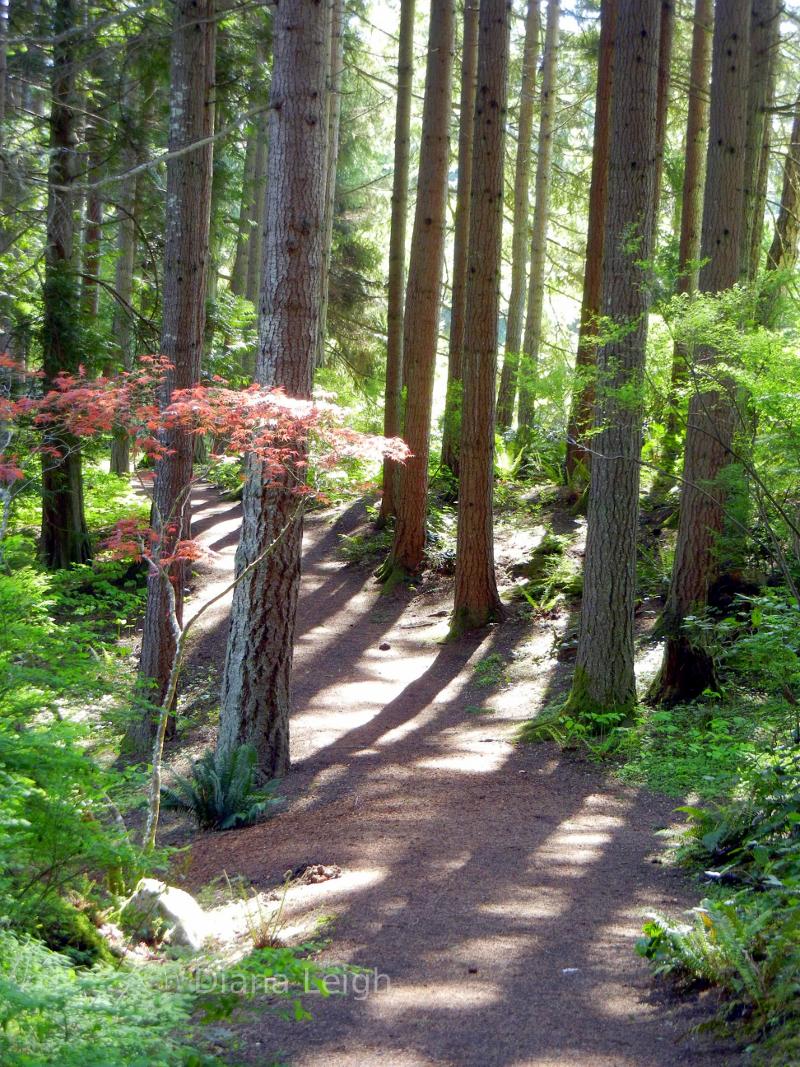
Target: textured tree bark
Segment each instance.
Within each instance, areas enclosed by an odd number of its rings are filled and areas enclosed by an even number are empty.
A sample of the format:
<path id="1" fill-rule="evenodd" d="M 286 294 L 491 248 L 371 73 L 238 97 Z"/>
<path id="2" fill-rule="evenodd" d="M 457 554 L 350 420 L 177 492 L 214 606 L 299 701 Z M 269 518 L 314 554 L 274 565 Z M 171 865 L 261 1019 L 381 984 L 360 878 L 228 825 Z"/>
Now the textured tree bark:
<path id="1" fill-rule="evenodd" d="M 509 0 L 481 0 L 477 92 L 474 110 L 474 156 L 472 176 L 465 343 L 463 365 L 463 402 L 454 611 L 450 630 L 454 635 L 481 626 L 503 614 L 496 584 L 493 548 L 493 469 L 495 398 L 503 209 L 503 182 L 511 7 Z"/>
<path id="2" fill-rule="evenodd" d="M 610 139 L 610 114 L 614 53 L 614 39 L 618 2 L 614 0 L 601 0 L 601 21 L 594 123 L 593 153 L 587 228 L 587 240 L 581 313 L 576 358 L 575 383 L 567 429 L 566 472 L 568 479 L 574 479 L 580 471 L 589 472 L 590 453 L 586 437 L 593 424 L 594 384 L 592 372 L 596 359 L 595 333 L 602 295 L 602 270 L 605 234 L 605 216 L 608 182 L 608 162 Z"/>
<path id="3" fill-rule="evenodd" d="M 465 0 L 461 74 L 456 201 L 453 254 L 451 311 L 449 336 L 448 375 L 441 458 L 442 465 L 450 469 L 453 474 L 458 475 L 459 447 L 461 417 L 462 363 L 465 335 L 466 299 L 470 218 L 470 195 L 473 160 L 474 110 L 477 79 L 479 0 Z"/>
<path id="4" fill-rule="evenodd" d="M 791 135 L 784 164 L 782 188 L 779 211 L 771 244 L 767 255 L 766 268 L 769 273 L 790 271 L 796 265 L 798 253 L 798 239 L 800 235 L 800 96 L 796 102 Z M 763 324 L 769 327 L 775 325 L 779 315 L 782 284 L 773 279 L 766 287 L 761 301 L 760 318 Z"/>
<path id="5" fill-rule="evenodd" d="M 252 212 L 255 201 L 254 192 L 254 183 L 259 136 L 258 116 L 250 126 L 246 141 L 242 186 L 238 224 L 236 249 L 231 273 L 230 288 L 235 295 L 244 296 L 246 292 L 249 255 L 249 246 L 252 228 Z"/>
<path id="6" fill-rule="evenodd" d="M 709 588 L 717 573 L 716 543 L 723 524 L 725 495 L 719 476 L 729 462 L 733 425 L 731 404 L 724 384 L 709 383 L 705 375 L 713 375 L 715 355 L 713 348 L 701 348 L 695 355 L 695 368 L 698 384 L 689 406 L 678 534 L 671 586 L 662 623 L 667 642 L 662 667 L 650 693 L 652 700 L 668 704 L 693 699 L 714 681 L 713 663 L 706 651 L 688 639 L 683 629 L 684 618 L 706 606 Z M 700 258 L 708 260 L 700 270 L 698 287 L 701 292 L 718 292 L 731 287 L 740 277 L 747 126 L 751 4 L 746 0 L 733 0 L 717 7 L 713 41 L 710 122 Z"/>
<path id="7" fill-rule="evenodd" d="M 394 541 L 390 556 L 380 573 L 382 578 L 390 582 L 400 575 L 418 571 L 423 561 L 426 541 L 426 514 L 432 397 L 437 349 L 446 219 L 446 208 L 454 37 L 454 0 L 432 0 L 431 8 L 419 171 L 405 304 L 403 349 L 406 396 L 404 436 L 412 455 L 400 470 Z"/>
<path id="8" fill-rule="evenodd" d="M 704 176 L 708 138 L 709 84 L 713 14 L 713 0 L 695 0 L 691 56 L 690 61 L 688 110 L 679 243 L 677 293 L 690 295 L 696 291 L 700 253 Z M 679 419 L 678 394 L 686 381 L 688 352 L 681 342 L 674 345 L 664 441 L 660 459 L 661 470 L 653 486 L 653 495 L 659 495 L 673 484 L 672 474 L 678 457 L 682 430 Z"/>
<path id="9" fill-rule="evenodd" d="M 383 431 L 386 438 L 400 437 L 402 431 L 403 314 L 409 175 L 410 131 L 412 98 L 414 26 L 415 0 L 401 0 L 398 51 L 393 183 L 392 192 L 387 297 L 387 344 Z M 394 515 L 398 472 L 397 464 L 387 458 L 383 464 L 383 491 L 378 521 L 381 528 Z"/>
<path id="10" fill-rule="evenodd" d="M 633 642 L 642 414 L 641 401 L 650 299 L 648 261 L 651 257 L 657 173 L 657 92 L 661 3 L 657 0 L 620 0 L 617 14 L 611 117 L 612 138 L 610 149 L 601 311 L 615 324 L 616 336 L 598 350 L 596 425 L 589 496 L 581 626 L 573 684 L 566 708 L 570 714 L 615 711 L 628 714 L 636 702 Z"/>
<path id="11" fill-rule="evenodd" d="M 325 96 L 328 39 L 326 6 L 317 0 L 284 0 L 273 8 L 273 65 L 271 94 L 265 261 L 261 300 L 257 381 L 264 386 L 282 386 L 290 396 L 310 397 L 319 337 L 324 245 L 327 132 Z M 280 480 L 265 474 L 259 461 L 249 457 L 244 491 L 242 528 L 235 569 L 238 576 L 274 541 L 281 537 L 274 551 L 241 579 L 234 592 L 223 682 L 218 748 L 223 751 L 247 742 L 257 749 L 260 773 L 267 778 L 285 773 L 289 765 L 290 680 L 300 568 L 303 524 L 296 490 L 304 482 L 304 467 L 291 465 Z M 302 462 L 305 447 L 298 442 L 298 462 Z"/>
<path id="12" fill-rule="evenodd" d="M 174 367 L 167 377 L 161 400 L 166 405 L 174 389 L 186 389 L 199 382 L 205 323 L 213 149 L 210 142 L 170 158 L 167 167 L 166 223 L 163 281 L 163 310 L 161 352 Z M 214 128 L 215 39 L 214 0 L 177 0 L 172 35 L 169 148 L 174 152 L 210 136 Z M 163 434 L 167 453 L 157 464 L 153 492 L 152 526 L 159 534 L 159 554 L 170 555 L 177 540 L 189 538 L 191 524 L 190 493 L 195 438 L 184 431 L 173 430 Z M 170 625 L 166 585 L 158 573 L 149 576 L 139 672 L 140 684 L 149 703 L 158 706 L 163 702 L 175 656 L 175 633 Z M 141 759 L 149 757 L 155 723 L 150 707 L 129 724 L 124 743 L 125 753 Z M 185 567 L 177 564 L 171 570 L 178 622 L 182 622 Z"/>
<path id="13" fill-rule="evenodd" d="M 322 304 L 320 318 L 320 333 L 317 366 L 324 364 L 329 298 L 329 283 L 331 264 L 337 169 L 338 162 L 341 107 L 341 91 L 344 60 L 344 0 L 328 0 L 330 7 L 330 50 L 327 99 L 327 148 L 324 231 L 323 238 L 324 246 L 322 288 Z"/>
<path id="14" fill-rule="evenodd" d="M 503 364 L 497 398 L 496 423 L 499 432 L 506 432 L 511 426 L 516 395 L 519 354 L 521 348 L 527 274 L 529 195 L 531 163 L 531 147 L 540 25 L 539 0 L 528 0 L 523 51 L 517 150 L 515 166 L 511 269 L 511 287 L 508 306 Z"/>
<path id="15" fill-rule="evenodd" d="M 76 371 L 81 359 L 82 342 L 79 318 L 79 295 L 75 266 L 75 221 L 73 187 L 77 168 L 77 146 L 75 122 L 75 81 L 76 61 L 73 32 L 77 25 L 76 0 L 55 0 L 53 19 L 54 44 L 51 83 L 50 142 L 42 338 L 44 387 L 49 388 L 60 371 Z M 60 452 L 60 459 L 47 452 L 43 455 L 41 554 L 46 567 L 57 568 L 88 561 L 90 555 L 90 542 L 84 514 L 81 456 L 78 441 L 70 435 L 55 431 L 45 434 L 44 444 Z"/>
<path id="16" fill-rule="evenodd" d="M 741 276 L 743 281 L 752 283 L 757 277 L 761 259 L 771 136 L 770 109 L 773 105 L 779 30 L 778 0 L 753 0 L 751 12 L 750 65 L 747 112 L 747 133 L 744 170 L 744 209 L 741 256 Z"/>
<path id="17" fill-rule="evenodd" d="M 560 12 L 560 0 L 549 0 L 543 54 L 540 124 L 539 128 L 533 225 L 532 229 L 529 285 L 527 302 L 528 306 L 519 371 L 519 404 L 518 421 L 520 433 L 524 441 L 534 423 L 535 386 L 542 335 L 543 310 L 552 170 L 552 146 L 557 102 L 556 91 L 557 58 Z"/>

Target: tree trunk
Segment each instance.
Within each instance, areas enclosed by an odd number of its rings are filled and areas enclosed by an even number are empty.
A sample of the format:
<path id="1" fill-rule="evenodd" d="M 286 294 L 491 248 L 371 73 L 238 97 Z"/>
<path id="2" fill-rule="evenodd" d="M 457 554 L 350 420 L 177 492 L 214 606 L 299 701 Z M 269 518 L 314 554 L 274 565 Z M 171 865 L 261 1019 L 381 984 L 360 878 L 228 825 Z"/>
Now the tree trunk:
<path id="1" fill-rule="evenodd" d="M 659 36 L 659 53 L 656 104 L 656 185 L 653 215 L 654 234 L 652 245 L 654 255 L 658 244 L 658 227 L 665 153 L 671 77 L 671 68 L 674 34 L 675 6 L 672 0 L 662 0 Z"/>
<path id="2" fill-rule="evenodd" d="M 650 694 L 655 701 L 671 703 L 694 699 L 714 681 L 713 662 L 705 650 L 689 640 L 683 630 L 684 618 L 706 607 L 709 588 L 717 573 L 717 540 L 723 526 L 725 495 L 719 476 L 729 461 L 734 419 L 726 387 L 705 378 L 714 374 L 715 352 L 707 346 L 696 353 L 694 370 L 699 382 L 689 406 L 679 524 L 671 586 L 663 619 L 666 647 L 662 668 Z M 731 0 L 717 9 L 713 40 L 710 123 L 700 258 L 707 260 L 700 270 L 698 290 L 713 293 L 730 288 L 739 279 L 743 228 L 743 191 L 746 150 L 750 20 L 749 0 Z"/>
<path id="3" fill-rule="evenodd" d="M 388 275 L 387 349 L 383 432 L 386 438 L 400 437 L 402 430 L 403 303 L 405 279 L 405 266 L 409 176 L 410 126 L 412 101 L 414 25 L 415 0 L 401 0 L 397 74 L 397 91 Z M 383 464 L 383 488 L 378 525 L 383 526 L 394 515 L 398 468 L 396 463 L 387 458 Z"/>
<path id="4" fill-rule="evenodd" d="M 540 24 L 539 0 L 528 0 L 522 63 L 522 75 L 519 110 L 518 138 L 515 168 L 511 272 L 511 287 L 508 306 L 504 357 L 497 399 L 496 424 L 499 432 L 506 432 L 511 426 L 516 392 L 519 355 L 521 348 L 527 274 L 528 228 L 532 132 Z"/>
<path id="5" fill-rule="evenodd" d="M 713 18 L 713 0 L 695 0 L 689 79 L 689 90 L 685 156 L 682 189 L 677 283 L 677 294 L 691 295 L 696 291 L 701 241 L 703 186 L 708 139 L 709 83 Z M 654 496 L 671 487 L 674 467 L 678 457 L 682 427 L 679 420 L 678 395 L 686 381 L 688 353 L 684 344 L 679 342 L 674 345 L 664 443 L 660 459 L 661 469 L 653 487 Z"/>
<path id="6" fill-rule="evenodd" d="M 773 105 L 779 25 L 778 0 L 753 0 L 751 13 L 750 64 L 747 111 L 747 134 L 744 169 L 744 209 L 741 256 L 741 279 L 751 284 L 757 277 L 761 259 L 771 133 L 770 109 Z"/>
<path id="7" fill-rule="evenodd" d="M 9 11 L 9 0 L 0 0 L 0 215 L 4 215 L 6 189 L 5 188 L 5 172 L 6 166 L 4 154 L 7 92 L 7 46 Z M 0 223 L 0 252 L 5 251 L 2 234 L 5 227 L 3 219 Z"/>
<path id="8" fill-rule="evenodd" d="M 462 363 L 465 335 L 466 299 L 470 218 L 470 197 L 473 162 L 474 113 L 477 80 L 479 0 L 465 0 L 462 48 L 456 202 L 453 253 L 451 306 L 449 337 L 448 376 L 443 431 L 441 461 L 453 474 L 458 475 L 462 390 Z"/>
<path id="9" fill-rule="evenodd" d="M 120 189 L 118 213 L 117 258 L 115 268 L 115 288 L 117 299 L 114 309 L 113 324 L 113 333 L 122 369 L 128 371 L 132 369 L 134 360 L 134 334 L 132 313 L 133 281 L 137 242 L 135 214 L 137 180 L 135 176 L 124 180 Z M 120 475 L 128 475 L 131 471 L 130 442 L 128 433 L 123 429 L 118 429 L 114 435 L 111 448 L 111 472 Z"/>
<path id="10" fill-rule="evenodd" d="M 567 430 L 566 471 L 569 480 L 582 471 L 588 472 L 590 465 L 590 445 L 586 439 L 593 422 L 594 390 L 593 369 L 596 359 L 595 334 L 602 296 L 602 276 L 605 230 L 605 216 L 608 187 L 608 163 L 610 139 L 610 110 L 613 75 L 614 40 L 618 0 L 602 0 L 592 164 L 583 291 L 575 371 L 575 382 Z"/>
<path id="11" fill-rule="evenodd" d="M 267 197 L 265 268 L 260 305 L 260 337 L 256 379 L 262 386 L 282 386 L 290 396 L 310 397 L 319 336 L 324 246 L 327 129 L 325 101 L 326 50 L 329 46 L 325 5 L 311 0 L 286 0 L 273 9 L 273 57 Z M 278 547 L 241 579 L 234 592 L 223 682 L 218 748 L 223 751 L 247 742 L 256 747 L 260 772 L 265 778 L 285 773 L 289 765 L 289 725 L 290 683 L 303 528 L 296 486 L 304 481 L 304 467 L 290 467 L 279 485 L 251 456 L 244 489 L 242 530 L 236 561 L 237 576 L 280 536 Z"/>
<path id="12" fill-rule="evenodd" d="M 573 685 L 565 708 L 572 715 L 613 711 L 628 714 L 636 702 L 634 667 L 634 616 L 642 414 L 642 396 L 650 296 L 650 269 L 657 173 L 657 93 L 661 3 L 657 0 L 619 0 L 616 28 L 604 262 L 601 313 L 621 328 L 619 336 L 598 349 L 596 429 L 589 496 L 581 626 Z"/>
<path id="13" fill-rule="evenodd" d="M 235 256 L 231 273 L 230 288 L 235 295 L 244 296 L 246 292 L 249 254 L 249 245 L 252 232 L 252 213 L 254 202 L 254 190 L 256 166 L 256 158 L 259 142 L 259 117 L 257 117 L 249 128 L 246 143 Z"/>
<path id="14" fill-rule="evenodd" d="M 97 279 L 99 275 L 103 217 L 103 202 L 100 188 L 90 188 L 87 193 L 86 206 L 86 217 L 83 234 L 82 292 L 81 297 L 83 315 L 89 319 L 96 319 L 99 309 L 99 295 L 100 289 Z M 100 142 L 99 133 L 95 126 L 91 125 L 86 129 L 87 157 L 86 180 L 90 185 L 96 182 L 100 176 L 103 158 L 103 147 Z"/>
<path id="15" fill-rule="evenodd" d="M 261 277 L 263 265 L 265 202 L 268 159 L 268 123 L 265 113 L 257 117 L 257 145 L 251 192 L 250 225 L 247 253 L 247 268 L 245 290 L 245 295 L 253 304 L 257 304 L 261 287 Z"/>
<path id="16" fill-rule="evenodd" d="M 552 145 L 557 101 L 556 94 L 557 57 L 560 11 L 560 0 L 549 0 L 543 56 L 540 123 L 538 141 L 534 212 L 531 245 L 531 265 L 527 303 L 528 307 L 524 335 L 519 380 L 519 427 L 523 440 L 528 436 L 534 421 L 535 386 L 542 335 L 543 310 L 552 169 Z"/>
<path id="17" fill-rule="evenodd" d="M 173 390 L 189 388 L 199 382 L 204 335 L 213 154 L 211 142 L 172 157 L 167 164 L 166 225 L 163 279 L 163 311 L 161 352 L 173 364 L 163 390 L 162 403 L 168 403 Z M 214 0 L 176 0 L 172 38 L 169 148 L 175 153 L 200 140 L 209 138 L 214 128 L 215 31 Z M 159 535 L 158 554 L 163 557 L 171 554 L 176 541 L 190 537 L 191 513 L 189 498 L 193 464 L 194 436 L 181 430 L 167 431 L 162 439 L 168 453 L 157 463 L 153 493 L 152 525 Z M 145 697 L 156 707 L 163 703 L 175 654 L 175 636 L 170 624 L 166 590 L 159 574 L 149 576 L 139 675 Z M 148 758 L 152 741 L 155 721 L 148 707 L 139 719 L 130 723 L 124 748 L 135 757 Z M 177 618 L 181 623 L 186 567 L 177 563 L 169 572 L 174 586 Z"/>
<path id="18" fill-rule="evenodd" d="M 484 625 L 503 614 L 494 572 L 493 533 L 493 470 L 495 398 L 504 188 L 504 157 L 510 33 L 510 6 L 507 0 L 481 0 L 477 93 L 474 109 L 474 155 L 471 192 L 469 255 L 463 371 L 463 401 L 454 610 L 451 631 L 455 634 Z"/>
<path id="19" fill-rule="evenodd" d="M 117 256 L 115 266 L 115 290 L 117 298 L 114 305 L 113 320 L 113 334 L 116 346 L 118 364 L 125 371 L 133 370 L 135 355 L 136 333 L 134 326 L 133 288 L 138 238 L 137 220 L 140 208 L 139 202 L 141 183 L 137 174 L 123 178 L 119 188 L 117 214 Z M 127 172 L 144 161 L 146 156 L 145 129 L 150 110 L 150 95 L 142 91 L 141 87 L 127 80 L 123 88 L 120 122 L 122 140 L 121 169 Z M 130 440 L 128 433 L 120 427 L 112 438 L 110 465 L 112 472 L 121 475 L 131 474 Z"/>
<path id="20" fill-rule="evenodd" d="M 445 235 L 454 34 L 454 0 L 432 0 L 416 206 L 411 246 L 406 296 L 403 346 L 406 401 L 404 437 L 412 454 L 400 471 L 396 526 L 393 547 L 382 576 L 387 579 L 418 571 L 423 561 L 426 539 L 426 513 L 432 397 L 437 350 Z"/>
<path id="21" fill-rule="evenodd" d="M 323 251 L 322 304 L 320 318 L 320 335 L 317 365 L 322 366 L 325 360 L 325 343 L 327 335 L 327 325 L 332 248 L 341 107 L 341 90 L 344 56 L 344 0 L 327 0 L 330 4 L 330 51 L 327 98 L 327 152 L 326 171 L 324 241 Z"/>
<path id="22" fill-rule="evenodd" d="M 77 145 L 75 123 L 75 83 L 76 57 L 74 49 L 77 9 L 75 0 L 55 0 L 53 24 L 54 43 L 51 87 L 50 142 L 42 338 L 44 387 L 49 389 L 60 372 L 76 372 L 81 359 L 82 342 L 79 319 L 79 295 L 75 267 L 75 218 L 72 188 L 77 171 Z M 59 458 L 49 451 L 43 454 L 41 555 L 46 567 L 57 568 L 88 561 L 90 554 L 90 542 L 84 514 L 81 455 L 78 441 L 70 435 L 54 431 L 44 434 L 44 444 L 58 452 Z"/>
<path id="23" fill-rule="evenodd" d="M 793 269 L 797 261 L 800 232 L 800 96 L 796 102 L 790 141 L 784 165 L 781 199 L 773 237 L 767 256 L 766 267 L 769 275 L 779 275 L 770 279 L 761 298 L 760 320 L 766 327 L 775 327 L 779 315 L 782 281 L 781 275 Z"/>

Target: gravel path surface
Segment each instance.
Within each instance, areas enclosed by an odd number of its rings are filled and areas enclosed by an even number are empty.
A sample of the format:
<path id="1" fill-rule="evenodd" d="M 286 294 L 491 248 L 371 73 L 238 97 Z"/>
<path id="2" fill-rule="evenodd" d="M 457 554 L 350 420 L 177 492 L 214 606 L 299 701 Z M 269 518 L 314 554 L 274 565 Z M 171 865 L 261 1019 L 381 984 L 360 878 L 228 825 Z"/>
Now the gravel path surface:
<path id="1" fill-rule="evenodd" d="M 674 800 L 624 787 L 599 766 L 559 753 L 553 745 L 514 746 L 515 728 L 561 690 L 570 670 L 553 657 L 554 640 L 567 618 L 510 621 L 455 644 L 442 643 L 451 591 L 450 578 L 381 597 L 367 566 L 345 565 L 335 551 L 340 534 L 364 527 L 364 506 L 353 506 L 337 517 L 312 516 L 308 523 L 295 667 L 292 769 L 282 790 L 291 802 L 285 814 L 246 830 L 195 838 L 190 881 L 198 886 L 226 871 L 262 889 L 279 884 L 285 872 L 315 863 L 339 865 L 341 877 L 291 890 L 286 921 L 295 930 L 310 930 L 321 917 L 334 916 L 332 940 L 322 959 L 374 968 L 377 976 L 353 981 L 338 996 L 312 998 L 312 1022 L 287 1024 L 270 1013 L 240 1028 L 238 1061 L 262 1065 L 281 1063 L 314 1067 L 453 1065 L 457 1067 L 664 1067 L 681 1064 L 738 1065 L 732 1050 L 686 1034 L 708 1012 L 702 999 L 678 1004 L 653 990 L 647 966 L 632 950 L 645 910 L 688 908 L 698 896 L 682 875 L 661 861 L 666 843 L 658 831 L 674 822 Z M 199 497 L 196 528 L 218 557 L 202 571 L 203 597 L 230 578 L 240 511 L 207 491 Z M 227 604 L 202 624 L 192 653 L 195 668 L 221 667 L 225 648 Z M 481 686 L 473 665 L 497 653 L 502 677 L 492 686 Z"/>

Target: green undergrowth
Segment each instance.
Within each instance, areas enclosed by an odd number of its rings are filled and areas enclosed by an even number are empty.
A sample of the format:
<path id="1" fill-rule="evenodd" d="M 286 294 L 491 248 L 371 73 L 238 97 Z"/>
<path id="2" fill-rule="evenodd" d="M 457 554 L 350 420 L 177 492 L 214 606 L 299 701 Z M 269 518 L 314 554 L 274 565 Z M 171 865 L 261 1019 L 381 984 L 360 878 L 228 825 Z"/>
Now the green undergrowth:
<path id="1" fill-rule="evenodd" d="M 147 793 L 142 770 L 118 768 L 114 760 L 124 719 L 133 704 L 135 681 L 127 635 L 144 607 L 145 581 L 140 568 L 103 560 L 49 574 L 39 566 L 32 527 L 38 520 L 36 509 L 23 499 L 6 546 L 4 571 L 0 571 L 0 865 L 0 1062 L 6 1067 L 167 1067 L 222 1063 L 236 1063 L 235 1041 L 227 1023 L 249 1007 L 307 1018 L 307 995 L 327 992 L 311 946 L 266 948 L 233 965 L 220 958 L 138 960 L 134 966 L 115 956 L 99 927 L 118 918 L 120 905 L 142 875 L 163 875 L 172 860 L 168 851 L 143 852 L 130 826 Z M 131 512 L 127 483 L 87 467 L 87 508 L 94 544 L 99 544 L 112 524 Z M 241 765 L 234 784 L 223 799 L 232 810 L 214 811 L 214 825 L 230 825 L 261 813 L 274 801 L 266 792 L 255 793 Z M 207 794 L 196 788 L 191 799 L 215 806 L 217 780 L 209 778 Z"/>
<path id="2" fill-rule="evenodd" d="M 548 532 L 532 552 L 529 560 L 515 566 L 514 571 L 519 580 L 513 595 L 524 599 L 534 611 L 550 611 L 561 603 L 572 601 L 581 596 L 583 589 L 583 575 L 577 559 L 568 552 L 574 539 L 567 535 L 558 535 Z"/>
<path id="3" fill-rule="evenodd" d="M 682 835 L 677 856 L 702 885 L 703 900 L 688 916 L 650 915 L 638 948 L 659 974 L 668 974 L 684 986 L 711 985 L 723 992 L 722 1005 L 712 1024 L 746 1046 L 754 1063 L 776 1065 L 800 1062 L 800 732 L 797 696 L 800 683 L 800 620 L 796 606 L 780 588 L 756 597 L 740 597 L 723 617 L 706 616 L 689 622 L 690 631 L 714 657 L 720 680 L 719 688 L 690 705 L 645 711 L 622 756 L 621 777 L 685 799 L 677 808 L 689 825 Z"/>
<path id="4" fill-rule="evenodd" d="M 100 964 L 84 969 L 34 940 L 0 929 L 0 1061 L 7 1067 L 195 1067 L 237 1063 L 237 1040 L 227 1024 L 255 1010 L 263 1024 L 263 1013 L 269 1010 L 299 1020 L 310 1018 L 307 1005 L 312 995 L 329 996 L 328 978 L 342 968 L 321 968 L 309 954 L 316 946 L 258 949 L 233 965 L 209 956 L 190 960 L 160 960 L 155 964 Z"/>

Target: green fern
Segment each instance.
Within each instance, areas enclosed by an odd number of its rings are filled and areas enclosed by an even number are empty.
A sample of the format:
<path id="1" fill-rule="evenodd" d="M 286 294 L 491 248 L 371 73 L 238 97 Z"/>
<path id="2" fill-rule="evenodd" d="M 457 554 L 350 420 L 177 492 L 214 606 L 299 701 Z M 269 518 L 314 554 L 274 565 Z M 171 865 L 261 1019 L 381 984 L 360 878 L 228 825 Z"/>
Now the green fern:
<path id="1" fill-rule="evenodd" d="M 651 961 L 656 973 L 688 977 L 720 987 L 730 995 L 723 1009 L 725 1018 L 738 1017 L 746 1032 L 767 1040 L 765 1048 L 784 1050 L 800 1035 L 800 904 L 787 906 L 783 900 L 770 907 L 764 897 L 747 893 L 726 901 L 703 900 L 690 924 L 676 923 L 658 913 L 650 916 L 636 950 Z"/>
<path id="2" fill-rule="evenodd" d="M 237 748 L 218 752 L 208 752 L 193 765 L 191 778 L 175 774 L 175 785 L 162 789 L 162 805 L 165 809 L 185 812 L 193 817 L 200 829 L 225 830 L 250 824 L 261 816 L 268 814 L 282 802 L 282 798 L 275 796 L 276 782 L 272 781 L 260 788 L 256 787 L 257 755 L 253 745 L 244 745 Z"/>

